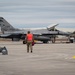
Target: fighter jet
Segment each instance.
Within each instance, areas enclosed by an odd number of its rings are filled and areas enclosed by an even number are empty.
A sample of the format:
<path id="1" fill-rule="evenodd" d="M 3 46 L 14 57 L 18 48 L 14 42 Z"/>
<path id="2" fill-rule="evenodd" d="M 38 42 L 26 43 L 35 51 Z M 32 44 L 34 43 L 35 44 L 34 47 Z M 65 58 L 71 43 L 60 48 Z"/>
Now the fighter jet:
<path id="1" fill-rule="evenodd" d="M 52 37 L 53 38 L 55 39 L 56 35 L 70 35 L 66 32 L 63 32 L 56 29 L 54 28 L 59 24 L 53 24 L 48 26 L 48 27 L 37 29 L 25 29 L 23 30 L 15 28 L 10 24 L 2 17 L 0 17 L 0 28 L 3 34 L 0 34 L 0 38 L 8 38 L 13 40 L 11 41 L 18 41 L 22 39 L 23 41 L 25 38 L 28 30 L 32 31 L 30 32 L 33 33 L 34 37 L 34 40 L 42 41 L 44 43 L 48 43 L 48 41 L 52 41 Z M 23 42 L 24 44 L 24 41 Z"/>

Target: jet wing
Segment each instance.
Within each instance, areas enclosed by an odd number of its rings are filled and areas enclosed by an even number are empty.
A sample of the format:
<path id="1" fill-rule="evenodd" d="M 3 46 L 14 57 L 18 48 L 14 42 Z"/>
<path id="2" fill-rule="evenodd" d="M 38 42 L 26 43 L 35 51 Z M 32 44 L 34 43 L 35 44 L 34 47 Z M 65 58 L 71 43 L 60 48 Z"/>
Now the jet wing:
<path id="1" fill-rule="evenodd" d="M 59 31 L 51 31 L 49 32 L 43 33 L 40 35 L 71 35 L 67 32 Z"/>
<path id="2" fill-rule="evenodd" d="M 5 38 L 11 35 L 12 34 L 2 34 L 1 33 L 0 38 Z"/>
<path id="3" fill-rule="evenodd" d="M 12 39 L 12 41 L 18 41 L 22 38 L 20 37 L 24 34 L 16 33 L 12 33 L 14 34 L 2 34 L 1 33 L 0 38 L 5 38 Z"/>

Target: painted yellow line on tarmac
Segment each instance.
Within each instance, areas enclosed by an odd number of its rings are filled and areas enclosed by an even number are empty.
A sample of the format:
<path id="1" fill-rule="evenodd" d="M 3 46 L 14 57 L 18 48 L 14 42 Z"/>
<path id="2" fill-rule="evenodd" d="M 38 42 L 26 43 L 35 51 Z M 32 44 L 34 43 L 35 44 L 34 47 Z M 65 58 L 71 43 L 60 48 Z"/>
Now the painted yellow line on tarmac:
<path id="1" fill-rule="evenodd" d="M 75 59 L 75 56 L 71 57 L 74 59 Z"/>

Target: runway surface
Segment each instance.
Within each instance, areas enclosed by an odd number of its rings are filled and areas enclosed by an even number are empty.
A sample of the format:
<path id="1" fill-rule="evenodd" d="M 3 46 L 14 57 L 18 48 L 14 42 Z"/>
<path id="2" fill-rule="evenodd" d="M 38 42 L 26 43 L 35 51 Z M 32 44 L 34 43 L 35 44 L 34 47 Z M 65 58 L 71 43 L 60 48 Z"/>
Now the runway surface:
<path id="1" fill-rule="evenodd" d="M 75 57 L 74 59 L 75 53 L 75 43 L 65 44 L 67 43 L 53 44 L 35 44 L 35 46 L 33 48 L 33 53 L 27 53 L 26 49 L 26 45 L 22 44 L 22 42 L 10 42 L 12 41 L 6 42 L 7 41 L 3 42 L 1 40 L 0 44 L 0 48 L 1 47 L 7 46 L 6 47 L 8 51 L 8 55 L 2 55 L 2 53 L 0 53 L 0 75 L 75 75 Z"/>

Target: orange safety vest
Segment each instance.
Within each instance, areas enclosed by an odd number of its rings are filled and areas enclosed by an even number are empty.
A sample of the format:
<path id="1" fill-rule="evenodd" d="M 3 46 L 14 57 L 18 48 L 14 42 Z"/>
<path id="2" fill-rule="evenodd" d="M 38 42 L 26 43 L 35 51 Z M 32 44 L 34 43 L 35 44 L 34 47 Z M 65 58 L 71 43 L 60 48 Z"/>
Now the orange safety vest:
<path id="1" fill-rule="evenodd" d="M 33 39 L 33 34 L 27 34 L 27 39 L 28 41 L 32 41 Z"/>

